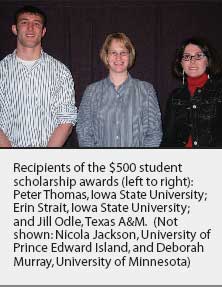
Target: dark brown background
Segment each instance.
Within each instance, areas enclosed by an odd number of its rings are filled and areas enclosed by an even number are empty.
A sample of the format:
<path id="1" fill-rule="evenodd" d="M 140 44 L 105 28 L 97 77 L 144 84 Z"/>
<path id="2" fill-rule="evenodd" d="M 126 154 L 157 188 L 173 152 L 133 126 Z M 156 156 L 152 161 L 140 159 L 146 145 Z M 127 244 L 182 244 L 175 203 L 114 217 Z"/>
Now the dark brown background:
<path id="1" fill-rule="evenodd" d="M 162 112 L 164 112 L 165 104 L 169 93 L 178 83 L 171 74 L 171 63 L 176 49 L 183 39 L 193 36 L 206 37 L 221 55 L 222 49 L 222 2 L 210 0 L 206 1 L 150 1 L 140 0 L 136 1 L 112 0 L 81 0 L 65 1 L 59 0 L 49 1 L 11 1 L 7 1 L 0 1 L 0 33 L 1 37 L 0 52 L 0 59 L 15 49 L 16 39 L 11 32 L 12 17 L 15 10 L 25 4 L 34 5 L 44 10 L 48 17 L 47 32 L 43 41 L 44 50 L 51 55 L 65 63 L 70 69 L 74 78 L 76 94 L 76 102 L 78 107 L 84 90 L 89 83 L 99 80 L 106 75 L 106 71 L 98 56 L 100 48 L 107 34 L 114 32 L 124 32 L 130 37 L 136 48 L 137 54 L 136 63 L 131 71 L 132 76 L 152 83 L 157 91 Z M 76 135 L 74 130 L 65 146 L 69 148 L 78 146 Z"/>

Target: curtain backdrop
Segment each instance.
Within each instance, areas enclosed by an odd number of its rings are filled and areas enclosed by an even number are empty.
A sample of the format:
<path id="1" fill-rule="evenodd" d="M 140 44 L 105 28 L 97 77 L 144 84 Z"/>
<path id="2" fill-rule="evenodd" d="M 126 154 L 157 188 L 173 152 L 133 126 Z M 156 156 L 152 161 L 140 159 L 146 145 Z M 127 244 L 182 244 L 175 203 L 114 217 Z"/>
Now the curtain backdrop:
<path id="1" fill-rule="evenodd" d="M 14 11 L 24 5 L 34 5 L 44 10 L 48 17 L 47 32 L 43 41 L 43 47 L 46 52 L 65 63 L 71 70 L 75 82 L 76 102 L 78 107 L 83 93 L 87 85 L 106 76 L 107 72 L 99 58 L 99 51 L 107 34 L 114 32 L 124 32 L 130 37 L 136 48 L 136 63 L 130 71 L 132 76 L 152 83 L 157 91 L 162 113 L 164 112 L 166 101 L 169 94 L 179 83 L 171 74 L 171 64 L 176 49 L 182 40 L 188 37 L 195 36 L 206 37 L 221 55 L 222 47 L 222 1 L 158 1 L 90 0 L 64 1 L 60 0 L 54 1 L 14 1 L 8 0 L 0 2 L 0 17 L 1 21 L 0 30 L 1 39 L 0 50 L 0 60 L 16 48 L 16 40 L 11 31 Z M 75 129 L 65 145 L 68 149 L 78 147 Z"/>

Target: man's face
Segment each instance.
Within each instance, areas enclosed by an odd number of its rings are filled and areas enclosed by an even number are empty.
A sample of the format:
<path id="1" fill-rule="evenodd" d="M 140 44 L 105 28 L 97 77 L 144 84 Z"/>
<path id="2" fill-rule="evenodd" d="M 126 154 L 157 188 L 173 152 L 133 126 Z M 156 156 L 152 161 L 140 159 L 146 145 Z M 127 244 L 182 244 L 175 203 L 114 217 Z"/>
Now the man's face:
<path id="1" fill-rule="evenodd" d="M 20 15 L 19 15 L 17 23 L 17 25 L 12 25 L 12 29 L 13 33 L 17 36 L 17 42 L 18 46 L 29 48 L 34 48 L 38 46 L 41 47 L 41 41 L 42 37 L 44 37 L 46 30 L 46 29 L 43 25 L 43 21 L 40 15 L 36 14 L 28 13 L 24 13 Z"/>

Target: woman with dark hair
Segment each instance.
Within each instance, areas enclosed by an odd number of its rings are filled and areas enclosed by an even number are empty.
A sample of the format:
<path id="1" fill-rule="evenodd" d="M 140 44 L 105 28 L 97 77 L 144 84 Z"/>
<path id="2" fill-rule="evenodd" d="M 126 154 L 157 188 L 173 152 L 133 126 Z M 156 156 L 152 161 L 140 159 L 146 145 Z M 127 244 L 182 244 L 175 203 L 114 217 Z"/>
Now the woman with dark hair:
<path id="1" fill-rule="evenodd" d="M 222 147 L 222 88 L 221 63 L 215 50 L 209 46 L 205 40 L 197 38 L 191 38 L 184 41 L 176 52 L 176 56 L 174 61 L 173 70 L 175 75 L 182 80 L 182 85 L 171 93 L 167 103 L 165 117 L 164 116 L 162 147 L 185 147 L 189 148 L 210 147 Z"/>

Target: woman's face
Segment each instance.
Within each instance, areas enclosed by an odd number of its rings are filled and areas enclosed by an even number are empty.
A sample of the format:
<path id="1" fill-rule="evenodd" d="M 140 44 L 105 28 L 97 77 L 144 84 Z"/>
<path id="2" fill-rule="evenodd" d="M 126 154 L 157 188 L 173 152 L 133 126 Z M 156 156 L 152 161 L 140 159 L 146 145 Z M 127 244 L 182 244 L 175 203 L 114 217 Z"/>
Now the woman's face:
<path id="1" fill-rule="evenodd" d="M 114 39 L 113 39 L 110 45 L 108 53 L 107 60 L 109 67 L 109 71 L 113 73 L 126 73 L 129 63 L 129 53 L 125 46 L 119 41 Z"/>
<path id="2" fill-rule="evenodd" d="M 208 65 L 208 60 L 207 58 L 202 51 L 199 46 L 192 44 L 188 44 L 185 48 L 182 60 L 181 59 L 181 64 L 183 69 L 187 76 L 192 77 L 198 77 L 205 73 L 206 69 Z"/>

